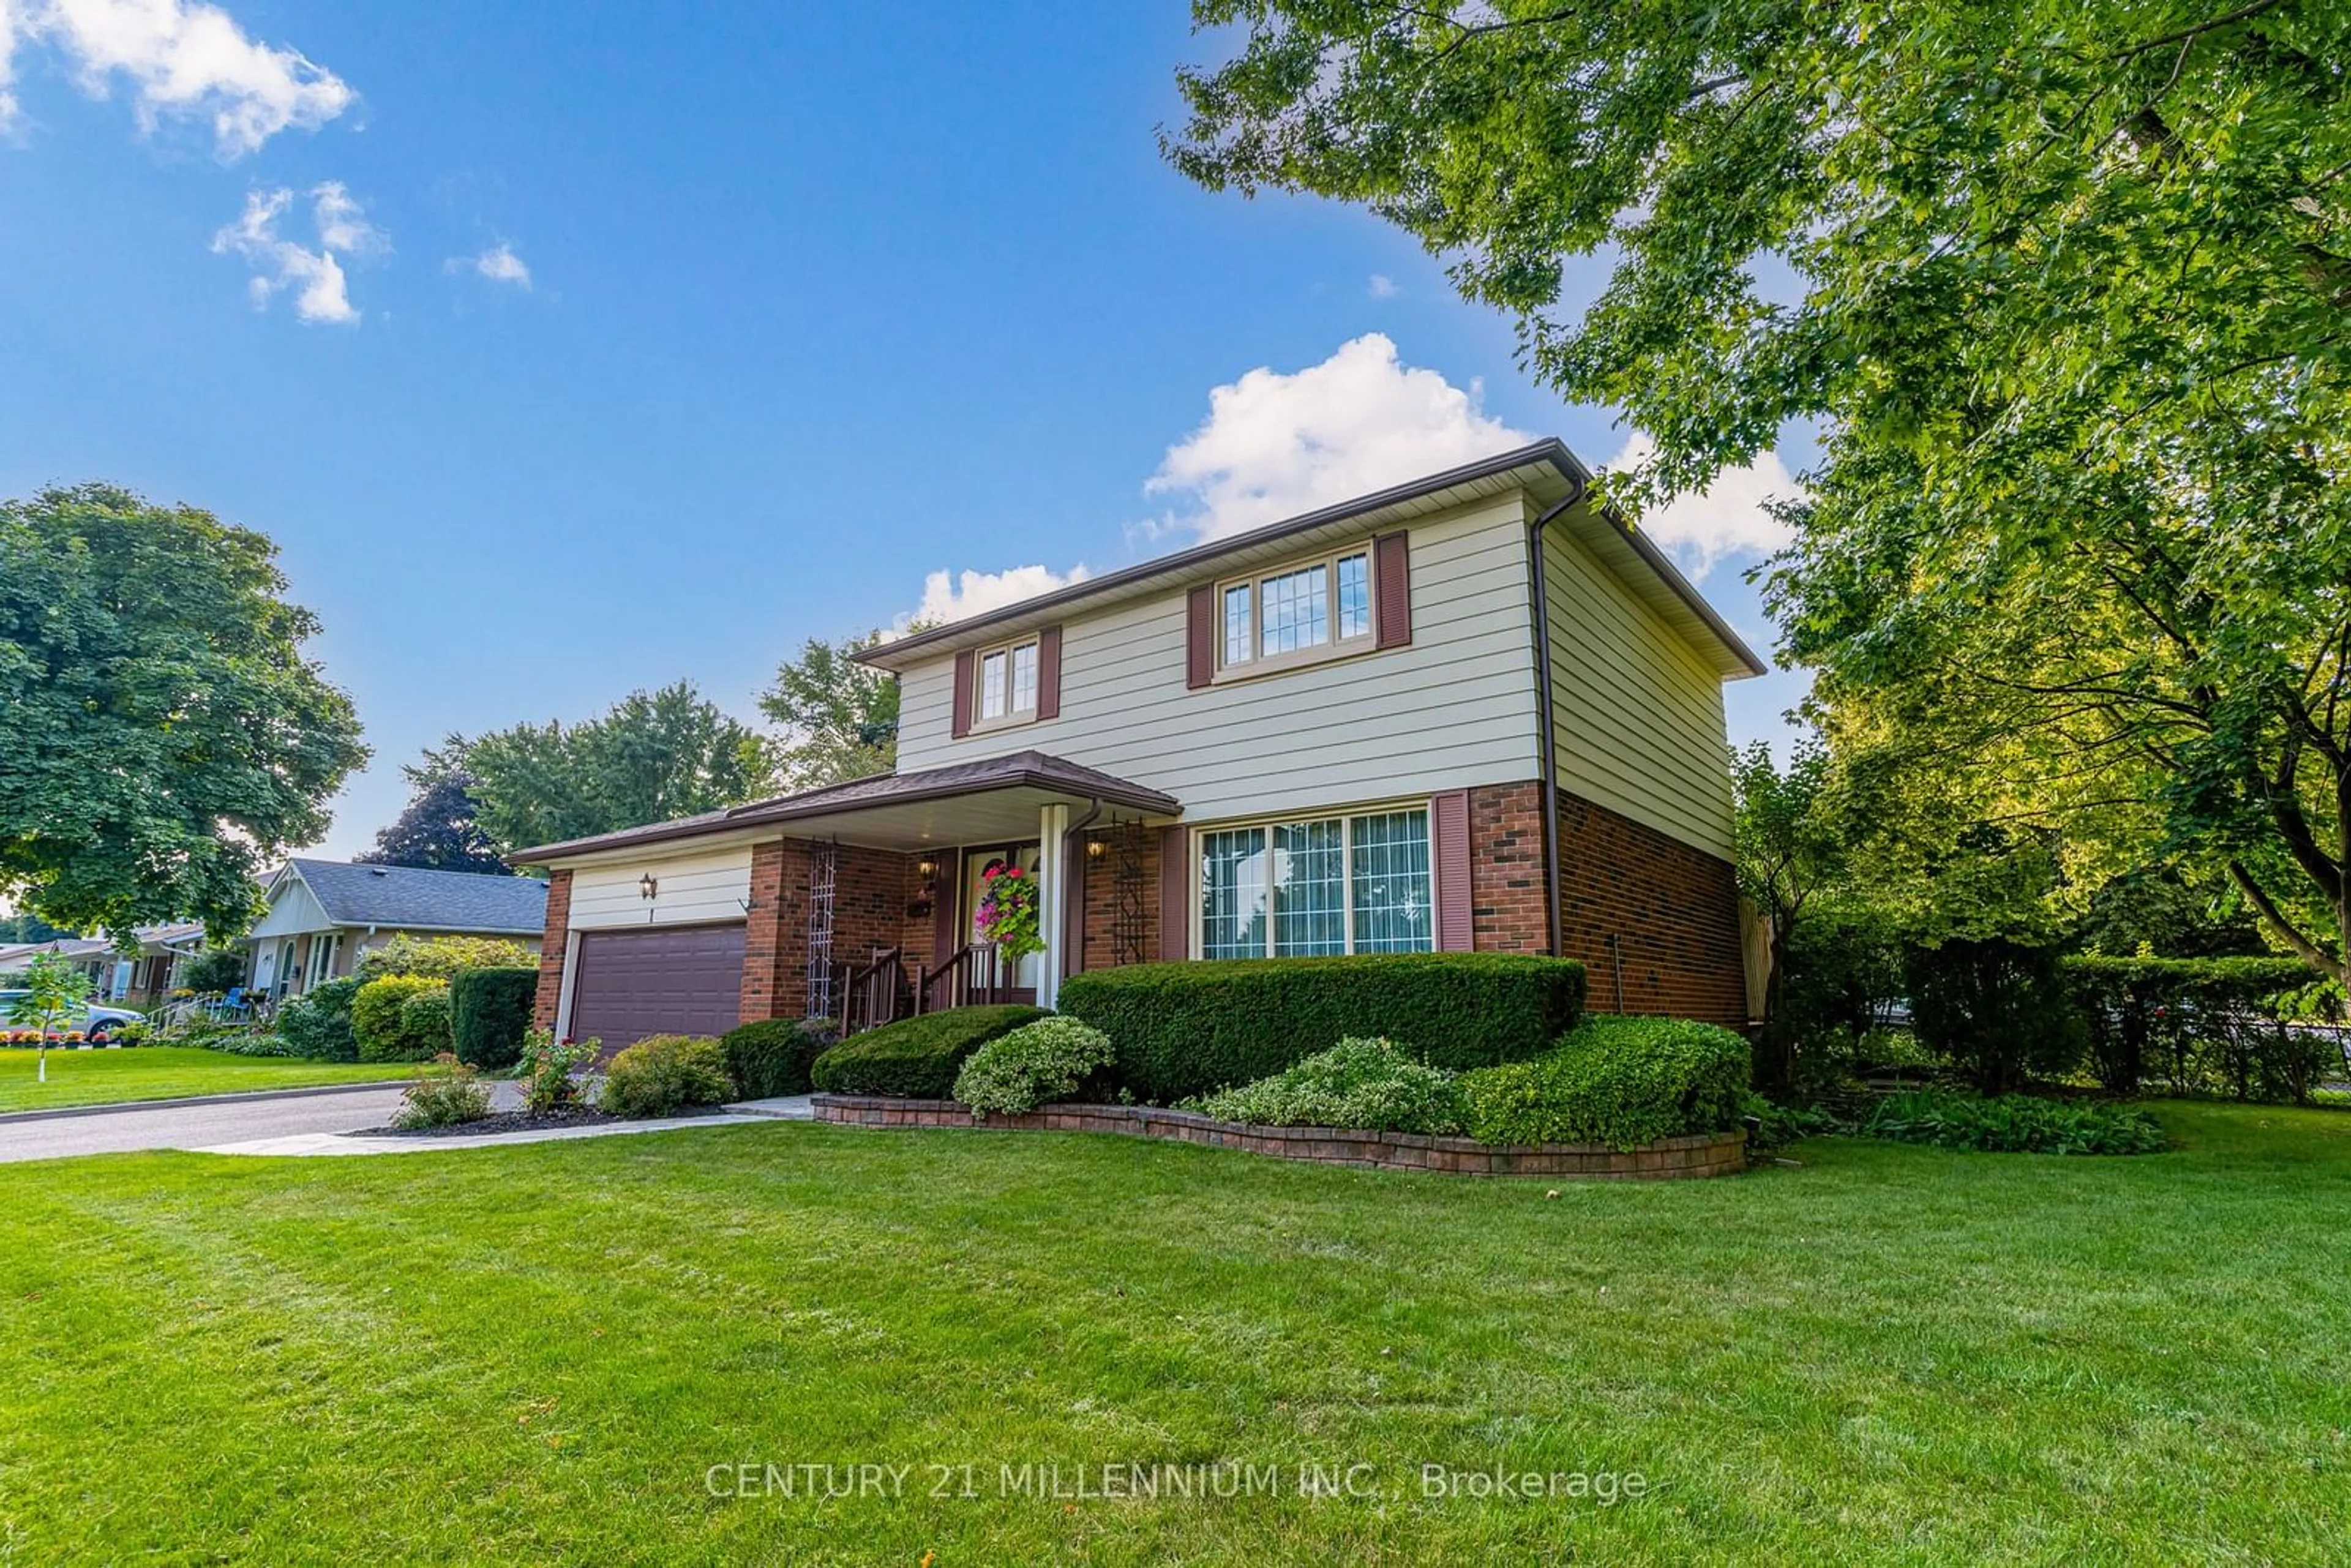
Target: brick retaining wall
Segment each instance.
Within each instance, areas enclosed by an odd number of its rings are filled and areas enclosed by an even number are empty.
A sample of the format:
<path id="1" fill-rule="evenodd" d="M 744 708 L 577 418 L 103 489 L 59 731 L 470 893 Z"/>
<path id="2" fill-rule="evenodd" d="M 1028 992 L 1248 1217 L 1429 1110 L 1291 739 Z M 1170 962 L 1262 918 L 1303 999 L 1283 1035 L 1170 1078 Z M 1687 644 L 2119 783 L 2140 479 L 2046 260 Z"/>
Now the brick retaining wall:
<path id="1" fill-rule="evenodd" d="M 1668 1179 L 1710 1177 L 1738 1173 L 1747 1166 L 1744 1134 L 1698 1134 L 1667 1139 L 1627 1153 L 1595 1145 L 1490 1146 L 1469 1139 L 1358 1130 L 1252 1126 L 1158 1107 L 1061 1104 L 1022 1114 L 990 1113 L 983 1123 L 971 1109 L 955 1102 L 877 1096 L 818 1094 L 812 1101 L 817 1120 L 841 1124 L 891 1128 L 941 1128 L 1095 1133 L 1168 1139 L 1286 1158 L 1364 1167 L 1483 1176 L 1512 1176 L 1594 1179 Z"/>

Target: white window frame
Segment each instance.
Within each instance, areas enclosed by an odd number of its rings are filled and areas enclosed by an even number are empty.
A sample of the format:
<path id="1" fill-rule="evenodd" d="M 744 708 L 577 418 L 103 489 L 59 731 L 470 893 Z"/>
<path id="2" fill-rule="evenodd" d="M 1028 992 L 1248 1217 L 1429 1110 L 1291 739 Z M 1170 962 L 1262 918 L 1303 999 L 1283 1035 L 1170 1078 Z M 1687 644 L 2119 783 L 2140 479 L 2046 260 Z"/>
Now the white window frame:
<path id="1" fill-rule="evenodd" d="M 1041 662 L 1041 635 L 1034 632 L 976 650 L 972 664 L 973 688 L 969 695 L 972 733 L 1007 729 L 1038 722 L 1044 672 Z M 986 673 L 988 658 L 1000 655 L 1005 659 L 1006 713 L 989 718 L 985 712 Z M 1030 695 L 1029 706 L 1025 710 L 1010 707 L 1014 690 L 1013 672 L 1015 656 L 1025 648 L 1036 658 L 1036 682 Z"/>
<path id="2" fill-rule="evenodd" d="M 1215 682 L 1247 679 L 1354 656 L 1377 649 L 1379 617 L 1379 591 L 1374 543 L 1368 539 L 1316 555 L 1290 559 L 1238 577 L 1219 580 L 1215 586 L 1212 643 L 1216 657 Z M 1320 643 L 1275 654 L 1264 653 L 1264 585 L 1269 581 L 1318 568 L 1325 574 L 1325 599 L 1329 634 Z M 1366 612 L 1364 631 L 1351 635 L 1340 634 L 1339 562 L 1360 557 L 1364 561 Z M 1241 658 L 1231 658 L 1228 645 L 1227 593 L 1246 588 L 1249 605 L 1249 653 Z"/>
<path id="3" fill-rule="evenodd" d="M 1437 951 L 1440 875 L 1437 852 L 1435 808 L 1426 797 L 1417 797 L 1337 808 L 1315 808 L 1197 825 L 1188 831 L 1185 844 L 1186 862 L 1189 869 L 1187 955 L 1194 960 L 1205 960 L 1206 891 L 1203 844 L 1206 835 L 1254 830 L 1265 835 L 1268 875 L 1265 946 L 1258 958 L 1273 958 L 1276 940 L 1276 895 L 1270 881 L 1272 850 L 1270 836 L 1273 828 L 1336 820 L 1342 823 L 1343 915 L 1345 956 L 1356 955 L 1355 912 L 1353 898 L 1354 823 L 1358 819 L 1411 811 L 1420 812 L 1426 826 L 1429 869 L 1430 951 Z"/>

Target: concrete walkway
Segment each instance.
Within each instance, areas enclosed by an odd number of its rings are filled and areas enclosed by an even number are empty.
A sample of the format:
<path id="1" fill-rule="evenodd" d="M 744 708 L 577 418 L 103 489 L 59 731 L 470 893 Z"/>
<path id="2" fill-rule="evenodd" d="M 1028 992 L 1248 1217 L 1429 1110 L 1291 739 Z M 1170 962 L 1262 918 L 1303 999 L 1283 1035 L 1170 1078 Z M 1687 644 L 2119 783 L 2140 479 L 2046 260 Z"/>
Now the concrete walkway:
<path id="1" fill-rule="evenodd" d="M 76 1114 L 0 1123 L 0 1162 L 163 1149 L 228 1153 L 289 1155 L 409 1153 L 776 1120 L 813 1120 L 807 1095 L 748 1102 L 723 1107 L 721 1115 L 551 1129 L 530 1133 L 414 1138 L 354 1138 L 345 1134 L 387 1124 L 400 1103 L 404 1083 L 191 1100 L 78 1109 Z M 491 1084 L 495 1111 L 520 1109 L 518 1086 L 500 1080 Z"/>

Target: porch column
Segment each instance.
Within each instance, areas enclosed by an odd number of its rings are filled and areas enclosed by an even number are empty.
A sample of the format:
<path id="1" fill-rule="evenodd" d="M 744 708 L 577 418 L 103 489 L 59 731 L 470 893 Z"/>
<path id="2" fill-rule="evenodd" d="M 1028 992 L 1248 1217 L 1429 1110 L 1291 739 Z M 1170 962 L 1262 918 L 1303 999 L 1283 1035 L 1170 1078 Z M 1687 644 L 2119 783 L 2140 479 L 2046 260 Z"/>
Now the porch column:
<path id="1" fill-rule="evenodd" d="M 1047 1008 L 1056 1007 L 1060 981 L 1067 971 L 1067 846 L 1070 810 L 1066 804 L 1049 804 L 1040 809 L 1039 876 L 1040 883 L 1040 927 L 1045 946 L 1038 984 L 1038 1005 Z"/>

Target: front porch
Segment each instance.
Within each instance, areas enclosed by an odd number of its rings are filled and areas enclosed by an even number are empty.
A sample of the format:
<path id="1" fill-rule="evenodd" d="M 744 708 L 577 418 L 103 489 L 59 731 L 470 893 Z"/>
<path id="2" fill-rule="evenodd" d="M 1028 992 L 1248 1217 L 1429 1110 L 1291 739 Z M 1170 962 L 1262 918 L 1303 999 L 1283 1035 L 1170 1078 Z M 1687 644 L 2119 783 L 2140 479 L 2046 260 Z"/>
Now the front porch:
<path id="1" fill-rule="evenodd" d="M 800 798 L 789 836 L 753 845 L 739 1010 L 742 1019 L 828 1016 L 847 1035 L 919 1013 L 988 1001 L 1054 1005 L 1062 978 L 1084 969 L 1158 957 L 1160 837 L 1181 808 L 1168 797 L 1038 753 L 1026 753 L 965 767 L 865 781 Z M 974 916 L 988 867 L 1016 869 L 1037 883 L 1041 951 L 1016 962 L 974 935 Z"/>

